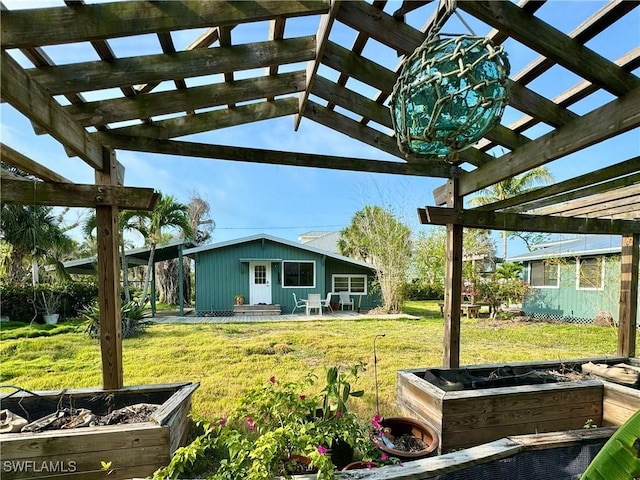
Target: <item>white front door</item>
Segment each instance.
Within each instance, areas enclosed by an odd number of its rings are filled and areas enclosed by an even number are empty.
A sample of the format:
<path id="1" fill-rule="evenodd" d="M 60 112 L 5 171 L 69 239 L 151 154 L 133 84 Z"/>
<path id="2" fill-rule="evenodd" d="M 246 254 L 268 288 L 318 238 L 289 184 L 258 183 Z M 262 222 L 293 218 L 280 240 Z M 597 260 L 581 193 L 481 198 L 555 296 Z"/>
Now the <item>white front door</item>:
<path id="1" fill-rule="evenodd" d="M 271 273 L 270 262 L 253 262 L 249 264 L 250 270 L 250 304 L 272 304 L 271 285 Z"/>

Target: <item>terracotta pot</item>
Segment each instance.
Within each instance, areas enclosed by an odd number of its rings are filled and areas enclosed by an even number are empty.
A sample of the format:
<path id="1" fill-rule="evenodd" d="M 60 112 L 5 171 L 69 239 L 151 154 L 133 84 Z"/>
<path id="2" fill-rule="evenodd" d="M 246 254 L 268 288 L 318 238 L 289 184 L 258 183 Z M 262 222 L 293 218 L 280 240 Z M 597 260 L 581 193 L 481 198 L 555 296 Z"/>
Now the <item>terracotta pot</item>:
<path id="1" fill-rule="evenodd" d="M 370 462 L 357 461 L 350 463 L 343 468 L 342 467 L 342 471 L 354 470 L 358 469 L 362 469 L 377 468 L 377 464 L 374 462 Z"/>
<path id="2" fill-rule="evenodd" d="M 408 417 L 389 417 L 383 419 L 380 423 L 384 429 L 390 429 L 390 437 L 395 438 L 406 435 L 411 435 L 421 440 L 426 444 L 426 448 L 416 451 L 406 451 L 397 449 L 387 445 L 380 437 L 372 436 L 372 441 L 384 452 L 390 456 L 398 458 L 401 460 L 413 460 L 427 457 L 433 454 L 437 450 L 439 443 L 439 439 L 436 432 L 427 424 L 419 420 Z M 390 442 L 393 443 L 393 438 Z"/>

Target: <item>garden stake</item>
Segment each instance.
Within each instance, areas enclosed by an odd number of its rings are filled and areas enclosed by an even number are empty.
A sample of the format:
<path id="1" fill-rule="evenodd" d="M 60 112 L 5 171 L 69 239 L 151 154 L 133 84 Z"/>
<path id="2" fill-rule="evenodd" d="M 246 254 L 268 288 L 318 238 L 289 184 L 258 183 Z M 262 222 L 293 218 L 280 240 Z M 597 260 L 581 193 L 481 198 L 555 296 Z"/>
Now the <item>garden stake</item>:
<path id="1" fill-rule="evenodd" d="M 383 334 L 379 334 L 374 337 L 373 348 L 374 346 L 374 378 L 375 386 L 376 408 L 376 414 L 380 415 L 379 414 L 379 401 L 378 388 L 377 365 L 376 343 L 377 337 L 384 337 L 387 335 Z"/>

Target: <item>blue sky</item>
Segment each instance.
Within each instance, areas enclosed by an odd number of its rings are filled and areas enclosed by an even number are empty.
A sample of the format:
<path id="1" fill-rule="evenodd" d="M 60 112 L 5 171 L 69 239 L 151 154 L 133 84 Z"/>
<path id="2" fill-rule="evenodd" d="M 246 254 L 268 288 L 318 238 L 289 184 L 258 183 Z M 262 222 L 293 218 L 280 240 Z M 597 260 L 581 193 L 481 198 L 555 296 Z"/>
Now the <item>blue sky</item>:
<path id="1" fill-rule="evenodd" d="M 308 230 L 338 230 L 348 225 L 354 213 L 365 205 L 373 203 L 388 206 L 416 232 L 428 228 L 417 223 L 416 207 L 433 204 L 432 190 L 444 182 L 440 179 L 374 174 L 191 158 L 118 151 L 117 158 L 126 168 L 125 185 L 152 187 L 186 202 L 192 192 L 196 192 L 209 201 L 216 226 L 212 241 L 222 241 L 263 232 L 292 240 Z M 384 160 L 395 160 L 390 156 L 304 118 L 297 133 L 293 127 L 293 118 L 285 117 L 183 138 L 191 141 Z M 36 136 L 29 121 L 6 103 L 0 106 L 0 132 L 2 142 L 78 183 L 93 183 L 93 170 L 78 158 L 68 158 L 60 144 L 47 135 Z M 640 154 L 640 137 L 636 130 L 549 164 L 550 172 L 560 181 Z M 617 58 L 640 45 L 640 8 L 636 10 L 612 30 L 586 45 L 607 58 Z M 603 5 L 600 1 L 549 1 L 536 14 L 565 32 L 571 31 Z M 554 67 L 549 75 L 530 83 L 528 87 L 548 97 L 556 96 L 581 80 L 560 67 Z M 136 39 L 120 39 L 109 42 L 117 56 L 123 57 L 137 53 L 160 53 L 160 47 L 154 35 Z M 86 44 L 77 48 L 45 47 L 46 51 L 57 64 L 96 59 L 95 54 Z M 505 45 L 514 74 L 537 57 L 530 49 L 508 40 Z M 238 26 L 231 32 L 234 44 L 265 40 L 268 30 L 265 24 Z M 369 41 L 364 54 L 375 57 L 377 62 L 393 69 L 398 63 L 396 53 L 374 41 Z M 318 17 L 288 21 L 285 37 L 316 34 Z M 579 115 L 591 109 L 594 103 L 601 104 L 614 99 L 608 93 L 598 93 L 569 108 Z M 63 5 L 62 1 L 3 0 L 8 9 Z M 355 31 L 343 26 L 334 29 L 331 39 L 349 46 L 355 37 Z M 177 50 L 186 47 L 202 30 L 193 30 L 172 34 Z M 409 15 L 408 22 L 420 29 L 430 13 L 430 5 Z M 468 33 L 455 18 L 442 29 L 448 33 Z M 507 108 L 502 123 L 508 124 L 522 115 Z M 366 94 L 371 92 L 351 79 L 346 86 Z M 549 131 L 540 126 L 525 133 L 533 138 Z M 525 251 L 520 243 L 510 245 L 510 255 Z M 489 30 L 470 22 L 476 34 L 485 35 Z M 324 68 L 320 73 L 331 79 L 337 78 L 337 73 Z M 94 92 L 84 96 L 89 100 L 99 99 L 103 92 Z M 401 4 L 391 1 L 385 11 L 392 12 Z M 206 79 L 187 80 L 189 86 L 197 85 Z M 307 65 L 294 65 L 282 71 L 301 69 Z M 29 65 L 19 54 L 15 56 L 22 65 Z"/>

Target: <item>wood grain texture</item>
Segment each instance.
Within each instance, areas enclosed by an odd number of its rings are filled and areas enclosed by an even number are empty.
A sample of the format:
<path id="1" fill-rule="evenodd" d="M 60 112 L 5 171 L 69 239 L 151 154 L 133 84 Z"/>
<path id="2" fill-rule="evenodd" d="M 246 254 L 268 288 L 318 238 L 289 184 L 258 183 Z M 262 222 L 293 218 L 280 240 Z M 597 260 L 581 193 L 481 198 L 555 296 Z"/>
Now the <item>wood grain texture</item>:
<path id="1" fill-rule="evenodd" d="M 67 65 L 30 69 L 26 71 L 52 95 L 73 92 L 90 91 L 144 83 L 188 78 L 263 67 L 306 61 L 315 57 L 315 38 L 310 36 L 291 39 L 252 43 L 235 46 L 200 49 L 164 54 L 147 55 L 118 59 L 109 62 L 99 61 L 74 63 Z"/>
<path id="2" fill-rule="evenodd" d="M 436 225 L 457 224 L 469 228 L 493 229 L 497 230 L 543 232 L 552 233 L 571 233 L 613 234 L 640 233 L 640 226 L 637 221 L 627 220 L 610 220 L 590 218 L 573 218 L 557 216 L 541 216 L 489 211 L 463 210 L 458 210 L 436 207 L 425 207 L 425 217 L 430 224 Z"/>
<path id="3" fill-rule="evenodd" d="M 309 154 L 301 153 L 206 144 L 174 140 L 158 140 L 139 137 L 131 137 L 119 135 L 112 135 L 107 138 L 105 134 L 104 141 L 114 148 L 128 150 L 139 151 L 215 159 L 241 161 L 268 164 L 275 164 L 343 170 L 363 171 L 375 173 L 388 173 L 404 175 L 427 176 L 436 176 L 442 167 L 428 164 L 386 161 L 382 160 Z"/>
<path id="4" fill-rule="evenodd" d="M 640 234 L 637 233 L 632 235 L 628 234 L 623 236 L 622 240 L 620 286 L 618 338 L 618 346 L 617 351 L 619 355 L 634 357 L 636 352 L 638 304 L 639 268 L 640 258 Z"/>
<path id="5" fill-rule="evenodd" d="M 628 131 L 640 125 L 640 87 L 618 99 L 614 100 L 575 120 L 511 152 L 494 159 L 473 171 L 461 175 L 460 195 L 467 195 L 509 177 L 526 171 Z"/>
<path id="6" fill-rule="evenodd" d="M 23 10 L 3 12 L 3 26 L 0 41 L 4 49 L 40 45 L 50 45 L 95 40 L 176 30 L 211 27 L 213 22 L 216 26 L 229 26 L 243 23 L 267 20 L 273 17 L 292 17 L 325 13 L 328 9 L 328 2 L 321 0 L 288 1 L 284 2 L 277 0 L 259 0 L 255 2 L 209 1 L 186 0 L 157 3 L 151 2 L 111 3 L 88 5 L 78 9 L 58 7 L 40 9 L 37 14 Z"/>
<path id="7" fill-rule="evenodd" d="M 29 76 L 7 52 L 3 50 L 0 54 L 2 73 L 0 77 L 0 95 L 3 101 L 9 102 L 14 107 L 61 143 L 72 152 L 77 155 L 94 169 L 102 169 L 102 146 L 94 139 L 77 123 L 64 110 L 37 82 L 32 81 Z M 3 13 L 3 28 L 7 22 L 4 17 L 7 13 Z"/>
<path id="8" fill-rule="evenodd" d="M 242 101 L 254 100 L 270 96 L 281 95 L 298 92 L 304 89 L 305 73 L 300 71 L 281 74 L 275 76 L 241 80 L 230 83 L 222 83 L 189 88 L 185 90 L 153 93 L 146 95 L 140 95 L 133 98 L 122 98 L 90 102 L 80 105 L 72 105 L 64 108 L 82 126 L 98 125 L 193 110 L 200 108 L 214 107 Z"/>

